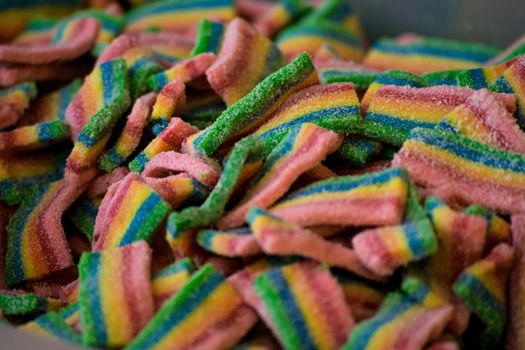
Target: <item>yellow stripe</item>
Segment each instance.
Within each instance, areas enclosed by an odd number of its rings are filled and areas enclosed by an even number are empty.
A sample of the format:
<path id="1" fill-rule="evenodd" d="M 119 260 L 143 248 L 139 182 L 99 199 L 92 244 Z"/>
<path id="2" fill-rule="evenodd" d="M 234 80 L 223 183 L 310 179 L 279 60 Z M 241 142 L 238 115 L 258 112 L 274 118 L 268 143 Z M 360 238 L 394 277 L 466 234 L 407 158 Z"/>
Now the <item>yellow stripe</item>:
<path id="1" fill-rule="evenodd" d="M 174 28 L 186 29 L 202 19 L 209 18 L 219 21 L 227 21 L 233 19 L 235 16 L 235 11 L 231 8 L 215 8 L 210 10 L 203 9 L 179 10 L 160 14 L 156 14 L 134 20 L 128 24 L 126 30 L 136 31 L 146 29 L 149 27 Z"/>

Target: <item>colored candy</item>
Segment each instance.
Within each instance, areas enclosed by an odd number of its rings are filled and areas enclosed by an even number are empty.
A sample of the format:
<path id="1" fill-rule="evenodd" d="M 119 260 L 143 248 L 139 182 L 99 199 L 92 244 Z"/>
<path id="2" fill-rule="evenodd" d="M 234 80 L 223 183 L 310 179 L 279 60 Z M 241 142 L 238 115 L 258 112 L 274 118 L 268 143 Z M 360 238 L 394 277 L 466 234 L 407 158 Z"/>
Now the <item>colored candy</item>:
<path id="1" fill-rule="evenodd" d="M 11 290 L 12 291 L 2 290 L 0 293 L 0 310 L 6 315 L 17 315 L 21 316 L 37 314 L 60 308 L 62 304 L 59 300 L 48 298 L 34 294 L 21 291 Z"/>
<path id="2" fill-rule="evenodd" d="M 259 32 L 268 37 L 272 37 L 288 24 L 300 17 L 310 9 L 301 1 L 293 0 L 282 0 L 277 4 L 275 4 L 272 8 L 265 12 L 255 21 L 254 26 Z"/>
<path id="3" fill-rule="evenodd" d="M 457 82 L 457 85 L 462 86 L 469 87 L 473 89 L 478 89 L 489 88 L 503 73 L 513 62 L 513 60 L 507 62 L 493 66 L 491 66 L 476 68 L 464 71 L 458 74 L 456 78 Z"/>
<path id="4" fill-rule="evenodd" d="M 225 26 L 223 23 L 204 19 L 199 22 L 194 46 L 191 52 L 190 56 L 195 56 L 199 54 L 208 52 L 218 54 L 221 46 L 224 34 Z"/>
<path id="5" fill-rule="evenodd" d="M 152 111 L 148 121 L 154 134 L 159 135 L 168 125 L 175 113 L 179 113 L 184 109 L 185 99 L 185 86 L 183 82 L 179 80 L 174 80 L 165 85 L 159 93 L 152 108 Z"/>
<path id="6" fill-rule="evenodd" d="M 66 124 L 59 120 L 54 120 L 33 125 L 18 128 L 8 131 L 0 132 L 0 152 L 14 152 L 44 148 L 69 138 L 69 132 Z"/>
<path id="7" fill-rule="evenodd" d="M 69 326 L 59 314 L 55 312 L 50 312 L 37 318 L 33 321 L 28 323 L 20 328 L 55 340 L 65 341 L 74 344 L 81 344 L 81 337 L 73 328 Z"/>
<path id="8" fill-rule="evenodd" d="M 421 74 L 421 77 L 427 81 L 430 86 L 443 85 L 447 85 L 454 86 L 458 85 L 457 79 L 459 75 L 466 71 L 465 70 L 457 69 L 451 70 L 443 70 L 437 71 Z"/>
<path id="9" fill-rule="evenodd" d="M 356 136 L 347 136 L 344 140 L 339 149 L 332 154 L 329 158 L 329 162 L 345 166 L 349 166 L 359 168 L 363 168 L 368 160 L 379 154 L 382 148 L 382 144 L 376 141 L 364 137 Z"/>
<path id="10" fill-rule="evenodd" d="M 516 118 L 518 119 L 518 123 L 522 129 L 525 129 L 525 55 L 515 61 L 510 67 L 506 69 L 498 79 L 491 87 L 492 90 L 505 93 L 513 93 L 516 97 L 518 106 Z"/>
<path id="11" fill-rule="evenodd" d="M 68 215 L 70 219 L 73 224 L 77 228 L 84 234 L 88 237 L 89 241 L 91 242 L 93 238 L 94 229 L 97 216 L 101 201 L 98 199 L 93 199 L 86 197 L 80 197 L 76 202 L 72 204 L 68 211 Z"/>
<path id="12" fill-rule="evenodd" d="M 155 274 L 152 278 L 151 285 L 156 307 L 158 309 L 182 288 L 190 278 L 194 270 L 193 264 L 190 259 L 185 258 L 169 265 Z"/>
<path id="13" fill-rule="evenodd" d="M 24 111 L 28 108 L 30 101 L 36 97 L 37 93 L 37 88 L 35 82 L 29 82 L 21 84 L 9 88 L 0 90 L 0 130 L 13 125 L 16 123 Z"/>
<path id="14" fill-rule="evenodd" d="M 225 230 L 200 230 L 197 236 L 197 242 L 200 246 L 209 251 L 222 256 L 235 257 L 239 257 L 256 255 L 262 253 L 262 251 L 249 228 L 237 228 L 239 229 Z"/>
<path id="15" fill-rule="evenodd" d="M 465 213 L 471 215 L 478 215 L 484 217 L 487 221 L 486 247 L 490 249 L 500 243 L 509 243 L 511 239 L 511 232 L 510 225 L 505 219 L 491 211 L 487 210 L 482 207 L 478 205 L 471 205 L 464 210 Z"/>

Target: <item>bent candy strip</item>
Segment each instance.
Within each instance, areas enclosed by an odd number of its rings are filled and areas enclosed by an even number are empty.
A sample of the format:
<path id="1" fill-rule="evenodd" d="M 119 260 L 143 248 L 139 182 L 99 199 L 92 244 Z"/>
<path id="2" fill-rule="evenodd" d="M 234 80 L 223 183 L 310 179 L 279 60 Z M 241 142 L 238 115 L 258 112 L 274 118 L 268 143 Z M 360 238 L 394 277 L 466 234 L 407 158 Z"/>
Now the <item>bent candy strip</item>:
<path id="1" fill-rule="evenodd" d="M 158 73 L 148 78 L 147 83 L 150 90 L 157 91 L 162 91 L 168 83 L 172 83 L 177 80 L 183 83 L 188 83 L 205 74 L 206 70 L 216 61 L 216 54 L 206 52 L 194 56 L 181 62 L 176 63 L 173 67 Z"/>
<path id="2" fill-rule="evenodd" d="M 364 121 L 363 132 L 365 136 L 371 137 L 395 146 L 401 146 L 408 136 L 411 130 L 417 127 L 422 127 L 432 129 L 449 113 L 459 105 L 463 104 L 475 91 L 468 88 L 449 86 L 440 86 L 424 88 L 416 88 L 404 86 L 394 86 L 390 85 L 381 87 L 374 95 L 367 110 Z M 499 94 L 495 96 L 510 112 L 514 112 L 515 100 L 512 95 L 504 94 Z"/>
<path id="3" fill-rule="evenodd" d="M 280 268 L 275 268 L 258 276 L 253 285 L 255 292 L 262 302 L 256 309 L 265 322 L 271 329 L 284 349 L 336 349 L 341 347 L 346 341 L 354 325 L 354 321 L 345 301 L 343 292 L 335 279 L 328 270 L 311 261 L 286 265 Z"/>
<path id="4" fill-rule="evenodd" d="M 286 196 L 269 210 L 272 214 L 302 226 L 329 225 L 350 225 L 354 226 L 395 225 L 402 222 L 408 187 L 408 173 L 402 168 L 392 168 L 384 171 L 362 175 L 337 177 L 317 182 Z"/>
<path id="5" fill-rule="evenodd" d="M 156 155 L 162 152 L 174 150 L 175 151 L 179 151 L 182 143 L 187 137 L 198 131 L 198 129 L 177 117 L 173 117 L 169 122 L 168 126 L 154 139 L 147 145 L 145 149 L 138 154 L 128 165 L 130 170 L 136 172 L 142 172 L 147 162 L 153 158 Z"/>
<path id="6" fill-rule="evenodd" d="M 225 102 L 227 106 L 231 106 L 246 95 L 261 81 L 284 64 L 282 54 L 273 42 L 250 26 L 245 20 L 238 18 L 229 23 L 225 31 L 224 38 L 217 59 L 206 71 L 206 76 L 210 85 Z"/>
<path id="7" fill-rule="evenodd" d="M 227 349 L 236 344 L 252 327 L 257 319 L 255 314 L 243 301 L 232 285 L 226 280 L 210 265 L 205 265 L 199 271 L 195 272 L 187 283 L 171 298 L 166 302 L 143 330 L 128 347 L 128 349 L 191 349 Z"/>
<path id="8" fill-rule="evenodd" d="M 474 92 L 464 103 L 460 105 L 444 117 L 438 127 L 443 130 L 452 130 L 474 140 L 511 152 L 525 154 L 525 134 L 519 127 L 514 117 L 497 99 L 494 94 L 485 89 Z"/>
<path id="9" fill-rule="evenodd" d="M 247 214 L 247 220 L 255 238 L 262 249 L 266 254 L 275 255 L 296 255 L 310 258 L 335 266 L 342 268 L 369 279 L 377 279 L 377 277 L 368 270 L 360 263 L 358 258 L 354 251 L 339 244 L 327 241 L 311 231 L 304 229 L 292 223 L 280 219 L 257 207 L 253 207 Z"/>
<path id="10" fill-rule="evenodd" d="M 525 155 L 506 152 L 455 134 L 420 128 L 415 128 L 393 160 L 393 165 L 406 167 L 415 181 L 422 185 L 430 187 L 433 192 L 437 192 L 451 199 L 455 199 L 467 204 L 477 203 L 489 209 L 505 213 L 522 212 L 525 208 Z"/>
<path id="11" fill-rule="evenodd" d="M 495 246 L 500 243 L 511 243 L 511 226 L 505 219 L 491 211 L 488 210 L 478 205 L 471 205 L 464 210 L 465 213 L 471 215 L 478 215 L 484 217 L 487 221 L 487 231 L 486 238 L 485 247 L 491 249 Z"/>
<path id="12" fill-rule="evenodd" d="M 110 172 L 126 161 L 126 160 L 135 150 L 139 144 L 146 123 L 156 99 L 158 95 L 151 93 L 141 97 L 136 100 L 130 113 L 127 118 L 126 123 L 118 139 L 113 147 L 106 151 L 102 155 L 99 160 L 99 166 L 105 171 Z"/>
<path id="13" fill-rule="evenodd" d="M 378 40 L 368 52 L 363 62 L 368 67 L 384 70 L 387 69 L 397 69 L 409 71 L 417 74 L 443 70 L 476 68 L 485 63 L 492 57 L 499 53 L 499 49 L 482 44 L 466 43 L 451 40 L 431 38 L 421 38 L 405 43 L 401 43 L 391 39 L 386 39 Z"/>
<path id="14" fill-rule="evenodd" d="M 250 228 L 238 228 L 240 229 L 224 230 L 200 230 L 197 236 L 197 243 L 206 250 L 222 256 L 233 257 L 240 257 L 257 255 L 263 252 L 252 234 Z"/>
<path id="15" fill-rule="evenodd" d="M 334 164 L 341 164 L 352 167 L 363 168 L 367 162 L 369 160 L 380 153 L 383 145 L 379 142 L 363 137 L 351 135 L 345 138 L 338 150 L 337 150 L 329 156 L 328 161 Z"/>
<path id="16" fill-rule="evenodd" d="M 147 85 L 147 81 L 150 77 L 159 72 L 164 68 L 154 56 L 153 51 L 144 45 L 139 44 L 126 51 L 122 56 L 124 59 L 128 68 L 130 92 L 131 97 L 133 101 L 139 97 L 149 92 L 149 89 Z"/>
<path id="17" fill-rule="evenodd" d="M 429 309 L 420 304 L 405 294 L 396 292 L 389 294 L 379 310 L 373 317 L 357 324 L 351 334 L 349 340 L 343 349 L 348 350 L 370 350 L 384 348 L 395 350 L 415 350 L 424 348 L 424 345 L 440 336 L 452 317 L 452 306 L 447 306 Z"/>
<path id="18" fill-rule="evenodd" d="M 291 186 L 300 175 L 320 164 L 327 156 L 338 148 L 343 138 L 335 133 L 309 123 L 305 123 L 294 127 L 272 151 L 266 159 L 262 167 L 250 183 L 243 198 L 238 205 L 217 222 L 218 228 L 231 228 L 241 226 L 250 207 L 257 206 L 264 208 L 268 208 L 287 192 Z"/>
<path id="19" fill-rule="evenodd" d="M 36 64 L 44 64 L 59 61 L 68 61 L 77 58 L 89 50 L 93 45 L 98 34 L 99 28 L 99 24 L 97 20 L 90 18 L 80 18 L 71 20 L 67 19 L 58 23 L 55 34 L 48 46 L 34 45 L 36 46 L 16 45 L 0 45 L 0 61 L 13 63 Z"/>
<path id="20" fill-rule="evenodd" d="M 115 14 L 111 14 L 108 10 L 103 11 L 94 9 L 89 10 L 84 10 L 78 12 L 71 17 L 76 18 L 84 18 L 84 17 L 96 19 L 100 23 L 100 28 L 94 46 L 91 51 L 91 54 L 95 56 L 99 56 L 120 32 L 124 26 L 124 18 Z"/>
<path id="21" fill-rule="evenodd" d="M 503 334 L 506 318 L 506 298 L 507 282 L 512 266 L 514 252 L 512 247 L 503 243 L 494 248 L 488 256 L 465 269 L 453 285 L 453 289 L 455 293 L 467 306 L 472 312 L 484 322 L 486 328 L 480 336 L 480 341 L 484 349 L 490 349 L 497 345 Z"/>
<path id="22" fill-rule="evenodd" d="M 145 240 L 151 243 L 155 234 L 171 209 L 169 205 L 149 186 L 140 179 L 140 175 L 134 173 L 130 173 L 122 180 L 118 182 L 118 188 L 114 194 L 108 193 L 109 199 L 104 199 L 99 209 L 107 211 L 105 215 L 97 216 L 93 237 L 93 250 L 95 251 L 107 249 L 113 247 L 121 247 L 132 243 L 139 240 Z M 107 202 L 111 206 L 106 206 Z"/>
<path id="23" fill-rule="evenodd" d="M 8 131 L 0 132 L 0 152 L 14 152 L 44 148 L 69 138 L 69 131 L 67 125 L 58 119 L 53 121 L 45 122 L 29 126 L 21 127 Z"/>
<path id="24" fill-rule="evenodd" d="M 18 119 L 22 116 L 23 112 L 29 107 L 30 103 L 37 95 L 37 85 L 33 82 L 27 82 L 4 89 L 0 89 L 0 130 L 13 125 L 17 123 Z"/>
<path id="25" fill-rule="evenodd" d="M 153 29 L 161 31 L 168 31 L 185 33 L 188 29 L 196 26 L 201 19 L 210 18 L 220 22 L 227 22 L 231 20 L 235 17 L 235 13 L 232 0 L 219 0 L 215 1 L 205 0 L 166 0 L 155 3 L 148 4 L 136 8 L 128 12 L 126 20 L 126 31 L 139 32 Z"/>
<path id="26" fill-rule="evenodd" d="M 282 0 L 277 4 L 275 4 L 272 8 L 265 12 L 255 19 L 254 26 L 258 31 L 267 37 L 272 37 L 285 27 L 290 23 L 297 19 L 310 10 L 309 6 L 307 6 L 300 0 Z"/>
<path id="27" fill-rule="evenodd" d="M 200 54 L 209 52 L 210 53 L 218 54 L 221 47 L 225 29 L 225 24 L 220 22 L 212 21 L 204 19 L 199 22 L 194 46 L 189 56 L 195 56 Z"/>
<path id="28" fill-rule="evenodd" d="M 169 265 L 155 274 L 152 278 L 151 285 L 156 307 L 158 309 L 182 288 L 190 278 L 194 270 L 193 264 L 189 258 L 184 258 Z"/>
<path id="29" fill-rule="evenodd" d="M 520 57 L 507 69 L 503 73 L 491 87 L 491 90 L 498 92 L 508 93 L 512 93 L 516 96 L 518 107 L 516 117 L 521 128 L 525 130 L 525 55 Z"/>
<path id="30" fill-rule="evenodd" d="M 62 302 L 56 299 L 43 297 L 35 294 L 14 290 L 0 290 L 0 309 L 4 315 L 16 315 L 20 316 L 35 315 L 52 310 L 56 310 L 63 306 Z"/>
<path id="31" fill-rule="evenodd" d="M 270 116 L 268 121 L 259 127 L 254 133 L 262 138 L 265 142 L 265 150 L 272 150 L 288 131 L 304 123 L 313 123 L 321 127 L 329 129 L 339 133 L 348 133 L 359 130 L 360 121 L 359 110 L 359 100 L 355 91 L 354 85 L 350 83 L 337 83 L 325 85 L 315 85 L 301 90 L 288 97 L 278 109 Z"/>
<path id="32" fill-rule="evenodd" d="M 129 97 L 127 79 L 127 70 L 123 59 L 118 60 L 108 61 L 96 66 L 86 79 L 81 87 L 66 110 L 65 119 L 71 128 L 73 139 L 77 140 L 84 127 L 91 123 L 93 124 L 84 131 L 85 135 L 79 141 L 89 143 L 83 147 L 85 148 L 99 140 L 96 136 L 90 134 L 94 132 L 101 132 L 105 137 L 110 130 L 112 125 L 108 122 L 113 122 L 127 109 L 130 102 Z M 80 142 L 77 148 L 83 144 Z"/>
<path id="33" fill-rule="evenodd" d="M 511 216 L 512 226 L 512 244 L 514 251 L 514 258 L 512 270 L 510 273 L 510 285 L 508 293 L 508 310 L 509 310 L 507 331 L 505 344 L 507 349 L 517 349 L 525 347 L 525 334 L 524 330 L 525 320 L 525 304 L 523 303 L 525 296 L 525 230 L 525 214 L 519 214 Z"/>
<path id="34" fill-rule="evenodd" d="M 437 240 L 430 222 L 427 218 L 418 221 L 397 226 L 392 226 L 366 230 L 358 234 L 352 238 L 352 244 L 356 254 L 362 264 L 375 273 L 382 276 L 387 276 L 392 274 L 396 268 L 406 265 L 411 262 L 418 261 L 423 259 L 433 254 L 438 248 Z"/>
<path id="35" fill-rule="evenodd" d="M 223 112 L 211 126 L 189 139 L 187 149 L 209 156 L 215 152 L 222 144 L 232 141 L 253 130 L 267 120 L 270 115 L 274 112 L 289 95 L 299 90 L 318 83 L 317 74 L 308 55 L 304 52 L 292 62 L 270 75 L 258 84 L 246 95 Z"/>
<path id="36" fill-rule="evenodd" d="M 20 329 L 32 332 L 51 339 L 68 342 L 74 344 L 82 344 L 81 336 L 69 325 L 66 322 L 57 312 L 49 312 L 22 326 Z"/>
<path id="37" fill-rule="evenodd" d="M 474 89 L 478 89 L 489 88 L 504 72 L 508 67 L 510 67 L 515 60 L 511 60 L 504 63 L 496 65 L 477 68 L 466 70 L 458 74 L 456 78 L 458 86 L 463 86 L 468 87 Z"/>
<path id="38" fill-rule="evenodd" d="M 85 345 L 96 347 L 121 347 L 127 345 L 150 319 L 154 313 L 154 304 L 150 281 L 151 250 L 146 242 L 138 242 L 121 248 L 110 249 L 101 252 L 83 253 L 79 263 L 79 298 L 82 338 Z"/>
<path id="39" fill-rule="evenodd" d="M 168 125 L 175 113 L 180 113 L 184 108 L 186 98 L 185 93 L 185 84 L 179 80 L 173 80 L 165 85 L 159 93 L 152 108 L 151 114 L 148 120 L 148 124 L 150 125 L 151 129 L 155 135 L 159 135 Z"/>

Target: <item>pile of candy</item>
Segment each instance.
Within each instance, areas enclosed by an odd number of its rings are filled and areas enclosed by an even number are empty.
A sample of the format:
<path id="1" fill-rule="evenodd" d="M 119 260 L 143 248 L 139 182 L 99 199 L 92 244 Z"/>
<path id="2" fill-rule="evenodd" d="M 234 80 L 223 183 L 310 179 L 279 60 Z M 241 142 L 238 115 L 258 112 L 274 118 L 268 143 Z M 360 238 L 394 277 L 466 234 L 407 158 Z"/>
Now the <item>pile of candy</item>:
<path id="1" fill-rule="evenodd" d="M 490 46 L 407 34 L 379 40 L 368 49 L 357 15 L 345 0 L 312 1 L 214 0 L 46 1 L 34 0 L 0 4 L 0 247 L 0 321 L 55 339 L 87 347 L 138 349 L 429 349 L 525 349 L 525 35 L 505 51 Z"/>

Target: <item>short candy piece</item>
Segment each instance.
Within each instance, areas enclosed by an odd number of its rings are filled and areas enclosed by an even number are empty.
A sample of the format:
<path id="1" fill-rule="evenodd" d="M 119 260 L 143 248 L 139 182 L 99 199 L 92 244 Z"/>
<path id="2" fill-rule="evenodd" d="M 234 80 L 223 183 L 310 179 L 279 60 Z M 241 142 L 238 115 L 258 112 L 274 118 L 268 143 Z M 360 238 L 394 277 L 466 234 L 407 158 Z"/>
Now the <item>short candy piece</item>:
<path id="1" fill-rule="evenodd" d="M 234 345 L 250 330 L 257 320 L 255 313 L 245 304 L 232 285 L 226 280 L 210 265 L 205 265 L 199 271 L 195 272 L 187 283 L 172 297 L 166 302 L 148 324 L 129 346 L 128 350 L 163 349 L 228 349 Z"/>
<path id="2" fill-rule="evenodd" d="M 287 192 L 291 186 L 300 175 L 320 164 L 327 156 L 338 148 L 342 141 L 342 137 L 333 132 L 309 123 L 305 123 L 294 127 L 272 151 L 265 160 L 262 168 L 251 181 L 241 202 L 217 222 L 218 227 L 224 229 L 242 226 L 246 214 L 252 206 L 267 208 L 273 204 Z"/>
<path id="3" fill-rule="evenodd" d="M 455 199 L 467 204 L 476 203 L 498 212 L 511 213 L 525 211 L 525 156 L 503 151 L 452 133 L 420 128 L 415 128 L 393 160 L 394 166 L 403 166 L 407 168 L 413 178 L 418 184 L 430 187 L 432 191 L 446 197 L 451 200 Z"/>
<path id="4" fill-rule="evenodd" d="M 154 304 L 150 281 L 151 248 L 144 242 L 139 242 L 120 248 L 116 248 L 94 253 L 83 253 L 79 263 L 79 299 L 82 335 L 82 340 L 85 345 L 96 347 L 121 347 L 127 345 L 150 319 L 154 313 Z"/>
<path id="5" fill-rule="evenodd" d="M 185 102 L 186 98 L 185 93 L 185 85 L 182 81 L 175 79 L 166 84 L 158 94 L 152 109 L 151 115 L 148 119 L 148 124 L 150 125 L 151 129 L 155 135 L 159 135 L 168 125 L 170 120 L 174 117 L 175 114 L 180 114 L 184 109 Z"/>
<path id="6" fill-rule="evenodd" d="M 375 273 L 382 276 L 390 276 L 399 266 L 406 266 L 408 263 L 421 260 L 433 254 L 438 248 L 438 244 L 431 224 L 428 219 L 424 219 L 418 221 L 397 226 L 387 226 L 363 231 L 353 237 L 352 242 L 355 252 L 362 264 Z"/>
<path id="7" fill-rule="evenodd" d="M 35 315 L 49 311 L 59 309 L 63 304 L 61 301 L 22 291 L 14 290 L 0 290 L 0 309 L 4 315 L 9 315 L 28 316 Z"/>
<path id="8" fill-rule="evenodd" d="M 230 257 L 241 257 L 257 255 L 263 253 L 256 240 L 256 239 L 249 228 L 237 228 L 239 229 L 225 230 L 200 230 L 196 238 L 198 244 L 205 249 L 218 255 Z"/>
<path id="9" fill-rule="evenodd" d="M 381 151 L 382 147 L 382 143 L 364 137 L 351 135 L 345 138 L 338 150 L 331 154 L 327 161 L 330 163 L 342 167 L 350 167 L 363 168 L 367 162 L 369 160 L 378 155 Z"/>
<path id="10" fill-rule="evenodd" d="M 169 265 L 154 275 L 151 282 L 153 295 L 156 307 L 157 310 L 183 287 L 190 278 L 194 270 L 193 264 L 189 258 L 184 258 Z"/>
<path id="11" fill-rule="evenodd" d="M 37 85 L 33 82 L 27 82 L 4 89 L 0 89 L 0 130 L 13 125 L 17 123 L 18 119 L 22 116 L 23 112 L 29 107 L 30 103 L 37 95 Z"/>
<path id="12" fill-rule="evenodd" d="M 467 306 L 475 315 L 481 319 L 487 328 L 481 333 L 479 341 L 482 349 L 491 349 L 498 344 L 499 339 L 502 337 L 506 320 L 506 303 L 507 281 L 512 267 L 513 257 L 513 247 L 503 243 L 494 248 L 488 256 L 465 269 L 456 281 L 452 287 L 455 293 Z"/>
<path id="13" fill-rule="evenodd" d="M 108 172 L 112 171 L 124 162 L 135 150 L 138 146 L 143 133 L 143 130 L 146 124 L 151 111 L 157 97 L 155 93 L 151 93 L 141 97 L 136 100 L 130 113 L 127 118 L 126 123 L 121 133 L 114 146 L 105 152 L 99 159 L 99 166 L 104 170 Z"/>
<path id="14" fill-rule="evenodd" d="M 254 28 L 267 37 L 272 37 L 289 24 L 299 18 L 310 10 L 309 6 L 305 5 L 303 1 L 299 0 L 280 0 L 278 4 L 275 4 L 272 8 L 260 15 L 254 22 Z"/>
<path id="15" fill-rule="evenodd" d="M 210 85 L 223 99 L 227 106 L 231 106 L 246 95 L 261 81 L 275 71 L 283 66 L 284 62 L 281 53 L 274 43 L 262 34 L 258 32 L 243 19 L 237 18 L 228 25 L 225 31 L 220 51 L 215 62 L 206 70 L 206 76 Z"/>
<path id="16" fill-rule="evenodd" d="M 248 94 L 224 111 L 212 125 L 188 140 L 188 148 L 208 156 L 212 155 L 222 144 L 233 141 L 250 132 L 267 120 L 270 115 L 274 112 L 289 95 L 299 90 L 316 84 L 318 80 L 314 67 L 308 55 L 304 52 L 292 62 L 279 70 L 271 74 L 253 88 Z"/>
<path id="17" fill-rule="evenodd" d="M 399 224 L 402 220 L 408 187 L 408 175 L 404 169 L 398 168 L 392 168 L 384 171 L 355 176 L 345 176 L 332 178 L 314 183 L 286 196 L 269 210 L 272 214 L 302 226 L 329 225 L 347 225 L 358 226 L 393 225 Z"/>
<path id="18" fill-rule="evenodd" d="M 82 342 L 81 337 L 78 332 L 73 329 L 57 312 L 49 312 L 24 325 L 19 328 L 51 339 L 80 345 Z"/>
<path id="19" fill-rule="evenodd" d="M 511 60 L 501 64 L 496 65 L 477 68 L 466 70 L 458 74 L 456 78 L 458 86 L 463 86 L 468 87 L 474 89 L 478 89 L 489 88 L 504 72 L 515 60 Z"/>
<path id="20" fill-rule="evenodd" d="M 221 47 L 225 29 L 225 24 L 220 22 L 212 21 L 204 19 L 199 22 L 194 46 L 189 56 L 195 56 L 199 54 L 208 52 L 218 54 Z"/>
<path id="21" fill-rule="evenodd" d="M 284 349 L 338 349 L 345 343 L 354 325 L 354 321 L 345 301 L 343 292 L 336 280 L 327 269 L 311 261 L 286 265 L 281 268 L 275 268 L 258 276 L 253 285 L 256 294 L 261 299 L 261 304 L 255 307 L 258 313 L 275 335 Z"/>
<path id="22" fill-rule="evenodd" d="M 5 153 L 41 149 L 65 140 L 69 138 L 69 131 L 67 125 L 60 120 L 39 123 L 32 126 L 24 126 L 8 131 L 0 132 L 0 152 Z"/>

